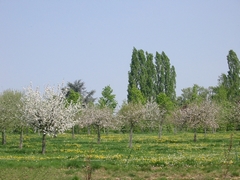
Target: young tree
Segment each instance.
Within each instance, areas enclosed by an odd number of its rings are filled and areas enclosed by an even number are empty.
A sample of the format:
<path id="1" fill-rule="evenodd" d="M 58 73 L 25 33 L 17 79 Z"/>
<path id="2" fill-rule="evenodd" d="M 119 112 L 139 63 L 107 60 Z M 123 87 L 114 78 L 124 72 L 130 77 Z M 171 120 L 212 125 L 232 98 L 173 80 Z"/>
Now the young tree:
<path id="1" fill-rule="evenodd" d="M 151 99 L 151 100 L 146 103 L 145 108 L 146 108 L 145 111 L 146 115 L 145 113 L 145 119 L 149 121 L 151 123 L 155 123 L 153 124 L 157 123 L 158 125 L 159 130 L 158 137 L 161 138 L 162 131 L 162 127 L 164 119 L 164 117 L 166 113 L 167 112 L 165 108 L 160 106 L 156 102 Z"/>
<path id="2" fill-rule="evenodd" d="M 29 125 L 39 130 L 43 134 L 42 139 L 42 154 L 45 154 L 46 148 L 46 135 L 55 135 L 58 133 L 62 133 L 66 130 L 71 128 L 75 123 L 75 115 L 79 112 L 81 108 L 81 104 L 79 103 L 73 104 L 75 103 L 68 103 L 66 99 L 66 92 L 62 91 L 62 89 L 59 85 L 56 92 L 54 87 L 47 86 L 45 90 L 42 95 L 38 89 L 35 90 L 30 86 L 25 89 L 25 95 L 23 100 L 24 104 L 24 114 Z"/>
<path id="3" fill-rule="evenodd" d="M 21 118 L 17 116 L 21 115 L 20 114 L 20 110 L 19 108 L 20 100 L 22 95 L 20 92 L 11 90 L 7 90 L 0 94 L 0 127 L 2 134 L 2 145 L 6 144 L 6 130 L 9 128 L 13 128 L 18 118 Z"/>
<path id="4" fill-rule="evenodd" d="M 239 102 L 235 102 L 230 104 L 230 109 L 224 109 L 227 110 L 226 115 L 225 113 L 225 117 L 227 120 L 227 125 L 230 126 L 229 129 L 233 129 L 237 131 L 238 130 L 240 129 L 240 100 Z"/>
<path id="5" fill-rule="evenodd" d="M 101 108 L 97 106 L 92 105 L 88 105 L 82 112 L 82 120 L 81 120 L 84 125 L 87 126 L 93 125 L 96 128 L 97 132 L 97 143 L 99 144 L 101 140 L 101 128 L 105 128 L 109 127 L 112 128 L 116 128 L 118 124 L 118 123 L 117 119 L 113 117 L 112 109 L 109 109 L 111 108 L 105 106 Z"/>
<path id="6" fill-rule="evenodd" d="M 133 128 L 138 124 L 144 119 L 145 111 L 144 105 L 143 105 L 140 103 L 133 103 L 129 102 L 131 103 L 124 103 L 118 113 L 118 118 L 121 119 L 122 122 L 128 124 L 130 128 L 129 141 L 129 148 L 133 147 L 132 146 Z"/>
<path id="7" fill-rule="evenodd" d="M 217 117 L 219 110 L 218 106 L 212 102 L 208 101 L 204 101 L 200 103 L 192 103 L 188 105 L 184 108 L 181 109 L 180 108 L 178 113 L 175 113 L 176 117 L 179 117 L 179 113 L 180 114 L 180 118 L 179 119 L 177 123 L 178 124 L 186 125 L 194 130 L 194 142 L 196 142 L 197 138 L 197 128 L 203 127 L 204 128 L 210 127 L 211 128 L 218 128 Z M 180 119 L 181 122 L 179 122 Z"/>
<path id="8" fill-rule="evenodd" d="M 14 123 L 14 129 L 20 130 L 20 135 L 19 148 L 22 149 L 23 145 L 23 132 L 24 128 L 28 128 L 28 125 L 26 119 L 24 115 L 24 107 L 23 96 L 22 92 L 20 97 L 19 95 L 18 102 L 19 103 L 16 103 L 18 109 L 16 115 L 15 113 L 16 117 L 16 121 Z"/>

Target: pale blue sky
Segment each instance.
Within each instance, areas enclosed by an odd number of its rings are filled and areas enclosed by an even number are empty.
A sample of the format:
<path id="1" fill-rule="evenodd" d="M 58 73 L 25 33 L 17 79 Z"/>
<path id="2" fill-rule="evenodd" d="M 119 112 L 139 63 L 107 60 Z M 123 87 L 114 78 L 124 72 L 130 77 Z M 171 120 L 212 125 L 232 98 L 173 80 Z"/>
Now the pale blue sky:
<path id="1" fill-rule="evenodd" d="M 32 82 L 34 86 L 43 87 L 47 85 L 57 85 L 63 81 L 70 82 L 80 79 L 85 82 L 87 90 L 96 90 L 95 97 L 100 97 L 102 89 L 107 85 L 111 86 L 118 102 L 121 104 L 123 100 L 127 98 L 128 72 L 130 68 L 131 56 L 133 47 L 155 54 L 157 50 L 160 54 L 163 50 L 170 59 L 171 64 L 175 66 L 177 77 L 177 95 L 181 95 L 181 89 L 191 87 L 195 84 L 206 87 L 217 85 L 218 76 L 228 71 L 227 61 L 226 57 L 230 49 L 234 50 L 240 58 L 240 0 L 183 0 L 179 1 L 169 0 L 97 0 L 93 1 L 73 0 L 41 0 L 37 1 L 23 0 L 0 0 L 0 92 L 7 89 L 21 90 Z"/>

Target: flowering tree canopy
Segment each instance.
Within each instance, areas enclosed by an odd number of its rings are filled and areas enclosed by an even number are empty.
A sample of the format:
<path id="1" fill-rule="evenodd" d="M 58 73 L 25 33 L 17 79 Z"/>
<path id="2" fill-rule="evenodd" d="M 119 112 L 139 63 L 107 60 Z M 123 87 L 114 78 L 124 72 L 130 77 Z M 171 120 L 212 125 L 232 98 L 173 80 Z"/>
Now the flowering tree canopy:
<path id="1" fill-rule="evenodd" d="M 128 124 L 130 127 L 129 144 L 129 148 L 133 147 L 132 146 L 132 140 L 133 132 L 133 128 L 143 120 L 145 115 L 146 115 L 146 110 L 145 106 L 140 103 L 133 103 L 129 102 L 131 103 L 124 103 L 118 113 L 118 117 L 124 124 Z"/>
<path id="2" fill-rule="evenodd" d="M 213 128 L 218 128 L 217 117 L 219 110 L 218 106 L 214 103 L 209 101 L 204 101 L 200 103 L 193 103 L 173 113 L 173 116 L 176 124 L 180 126 L 184 126 L 185 125 L 189 127 L 194 129 L 194 141 L 196 141 L 196 129 L 201 127 L 206 128 L 208 127 Z"/>
<path id="3" fill-rule="evenodd" d="M 165 108 L 161 107 L 159 107 L 159 105 L 152 99 L 146 103 L 145 108 L 145 118 L 150 124 L 150 126 L 154 126 L 155 122 L 156 124 L 157 122 L 159 129 L 158 137 L 161 138 L 162 125 L 163 123 L 165 113 L 166 115 L 167 110 Z"/>
<path id="4" fill-rule="evenodd" d="M 101 108 L 97 106 L 91 105 L 90 105 L 83 109 L 81 118 L 80 119 L 80 123 L 86 126 L 88 126 L 92 125 L 97 129 L 98 135 L 98 143 L 100 143 L 100 129 L 103 128 L 108 128 L 106 127 L 114 128 L 118 126 L 118 122 L 116 117 L 115 119 L 113 115 L 112 109 L 105 106 L 106 107 Z"/>
<path id="5" fill-rule="evenodd" d="M 45 141 L 45 134 L 54 135 L 58 133 L 62 133 L 66 130 L 71 128 L 75 122 L 75 115 L 80 111 L 81 105 L 78 103 L 68 103 L 65 97 L 65 93 L 59 85 L 56 91 L 54 87 L 47 86 L 42 95 L 38 89 L 34 90 L 30 85 L 29 87 L 25 89 L 25 93 L 23 101 L 24 103 L 24 113 L 28 124 L 43 133 L 43 141 Z M 42 153 L 45 154 L 45 149 L 43 149 Z"/>

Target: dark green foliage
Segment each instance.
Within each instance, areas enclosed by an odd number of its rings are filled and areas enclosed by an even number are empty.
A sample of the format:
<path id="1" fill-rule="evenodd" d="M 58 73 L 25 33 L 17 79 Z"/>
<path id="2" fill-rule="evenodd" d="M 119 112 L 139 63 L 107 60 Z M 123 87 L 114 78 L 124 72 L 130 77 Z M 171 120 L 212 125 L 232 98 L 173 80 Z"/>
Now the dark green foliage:
<path id="1" fill-rule="evenodd" d="M 138 91 L 132 90 L 137 88 L 141 93 L 146 101 L 152 98 L 156 99 L 156 96 L 160 93 L 165 93 L 171 100 L 175 100 L 176 96 L 176 91 L 175 93 L 176 85 L 176 74 L 174 66 L 171 66 L 170 61 L 166 54 L 163 51 L 161 55 L 156 51 L 155 62 L 154 64 L 153 59 L 154 59 L 153 55 L 147 52 L 145 54 L 143 50 L 138 50 L 134 48 L 132 53 L 132 57 L 130 66 L 130 70 L 128 73 L 128 103 L 135 99 L 134 96 L 137 96 L 133 93 Z"/>
<path id="2" fill-rule="evenodd" d="M 71 89 L 76 92 L 79 93 L 79 94 L 81 98 L 82 103 L 84 104 L 93 103 L 96 99 L 97 98 L 93 98 L 93 96 L 95 92 L 95 90 L 87 91 L 85 85 L 85 83 L 80 80 L 75 80 L 77 81 L 73 81 L 75 82 L 73 83 L 68 82 L 67 87 L 68 91 L 66 95 L 66 97 L 70 96 L 70 91 Z"/>
<path id="3" fill-rule="evenodd" d="M 227 56 L 227 61 L 229 70 L 228 70 L 227 74 L 222 73 L 218 80 L 219 81 L 218 86 L 212 88 L 212 99 L 216 101 L 220 104 L 221 104 L 222 108 L 221 129 L 232 130 L 236 130 L 240 129 L 239 113 L 240 111 L 239 103 L 240 101 L 240 62 L 236 54 L 233 50 L 230 50 L 228 55 Z"/>
<path id="4" fill-rule="evenodd" d="M 176 96 L 176 91 L 175 93 L 176 85 L 176 74 L 174 66 L 171 66 L 170 61 L 166 54 L 163 51 L 160 55 L 157 51 L 156 53 L 155 59 L 156 69 L 156 77 L 155 90 L 157 95 L 160 93 L 164 93 L 173 100 L 175 100 Z"/>
<path id="5" fill-rule="evenodd" d="M 154 89 L 155 89 L 155 84 L 156 74 L 155 67 L 153 61 L 153 56 L 152 54 L 146 53 L 147 58 L 146 67 L 146 91 L 145 98 L 146 96 L 147 100 L 150 100 L 151 98 L 156 96 Z"/>
<path id="6" fill-rule="evenodd" d="M 220 85 L 221 87 L 221 85 L 225 87 L 227 91 L 227 96 L 229 101 L 239 100 L 240 94 L 240 62 L 236 54 L 233 50 L 230 50 L 228 55 L 227 58 L 228 66 L 229 70 L 227 74 L 222 74 L 219 79 Z"/>
<path id="7" fill-rule="evenodd" d="M 68 103 L 76 103 L 81 100 L 81 95 L 77 92 L 72 89 L 70 89 L 68 93 L 67 99 Z"/>
<path id="8" fill-rule="evenodd" d="M 229 69 L 227 77 L 229 93 L 228 94 L 229 99 L 232 99 L 239 98 L 240 94 L 240 62 L 236 54 L 233 50 L 230 50 L 228 55 L 227 57 L 228 65 Z"/>

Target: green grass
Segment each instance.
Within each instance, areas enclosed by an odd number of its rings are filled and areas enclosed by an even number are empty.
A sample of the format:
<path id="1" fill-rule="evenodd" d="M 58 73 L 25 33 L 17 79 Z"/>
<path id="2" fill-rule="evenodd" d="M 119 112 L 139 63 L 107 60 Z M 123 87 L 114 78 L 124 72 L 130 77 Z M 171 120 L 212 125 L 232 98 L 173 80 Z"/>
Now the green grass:
<path id="1" fill-rule="evenodd" d="M 185 179 L 202 179 L 223 178 L 226 173 L 226 178 L 236 179 L 240 178 L 240 132 L 233 134 L 233 139 L 231 151 L 228 150 L 229 146 L 231 132 L 227 133 L 222 133 L 208 134 L 205 139 L 204 134 L 198 134 L 198 141 L 193 143 L 193 133 L 166 134 L 159 140 L 156 134 L 134 134 L 133 141 L 133 149 L 128 149 L 128 134 L 116 134 L 102 135 L 101 144 L 96 144 L 96 135 L 75 134 L 75 139 L 71 139 L 71 134 L 66 133 L 58 136 L 57 138 L 47 137 L 46 155 L 41 155 L 41 136 L 34 134 L 25 135 L 23 149 L 18 149 L 19 135 L 15 134 L 7 134 L 7 145 L 0 145 L 0 179 L 70 179 L 86 179 L 87 167 L 91 169 L 91 175 L 93 179 Z"/>

